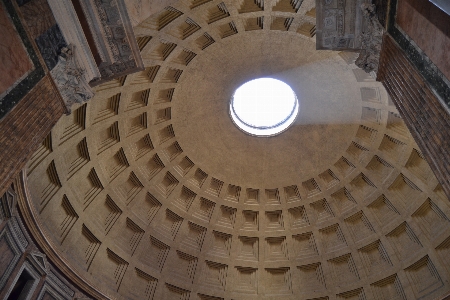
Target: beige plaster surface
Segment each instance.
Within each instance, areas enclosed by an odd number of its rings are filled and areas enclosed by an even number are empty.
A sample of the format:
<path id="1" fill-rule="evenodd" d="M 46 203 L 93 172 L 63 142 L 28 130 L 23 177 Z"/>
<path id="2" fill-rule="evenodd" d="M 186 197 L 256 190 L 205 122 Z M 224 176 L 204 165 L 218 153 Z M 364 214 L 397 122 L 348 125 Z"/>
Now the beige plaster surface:
<path id="1" fill-rule="evenodd" d="M 360 92 L 351 69 L 336 53 L 315 51 L 315 45 L 294 34 L 286 36 L 289 42 L 280 43 L 280 35 L 276 32 L 246 33 L 229 38 L 229 41 L 212 45 L 209 51 L 191 63 L 188 74 L 177 89 L 173 102 L 173 112 L 177 117 L 173 123 L 178 139 L 188 155 L 208 173 L 214 174 L 223 180 L 235 182 L 239 185 L 245 185 L 262 188 L 298 182 L 317 170 L 323 170 L 340 158 L 341 153 L 346 150 L 360 123 L 361 105 Z M 229 117 L 229 102 L 236 88 L 247 81 L 260 77 L 272 77 L 285 81 L 293 88 L 300 101 L 300 111 L 297 119 L 291 127 L 280 135 L 267 138 L 261 138 L 248 135 L 238 129 Z"/>

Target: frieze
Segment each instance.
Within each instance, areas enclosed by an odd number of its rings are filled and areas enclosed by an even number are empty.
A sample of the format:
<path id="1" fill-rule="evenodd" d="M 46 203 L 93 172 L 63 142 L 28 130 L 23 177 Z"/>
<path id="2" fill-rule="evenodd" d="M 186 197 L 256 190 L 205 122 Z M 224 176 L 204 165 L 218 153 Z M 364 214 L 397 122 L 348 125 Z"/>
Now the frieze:
<path id="1" fill-rule="evenodd" d="M 378 62 L 381 49 L 382 37 L 384 30 L 378 20 L 376 13 L 376 7 L 372 4 L 370 0 L 316 0 L 316 9 L 317 15 L 316 24 L 317 28 L 316 33 L 316 49 L 359 51 L 359 56 L 355 63 L 358 66 L 368 73 L 378 71 Z"/>
<path id="2" fill-rule="evenodd" d="M 88 82 L 95 78 L 99 78 L 100 74 L 98 67 L 82 27 L 77 16 L 75 9 L 71 1 L 63 0 L 46 0 L 48 3 L 52 11 L 61 32 L 67 44 L 72 44 L 77 48 L 76 58 L 78 65 L 86 71 L 83 75 Z"/>
<path id="3" fill-rule="evenodd" d="M 359 9 L 356 8 L 370 0 L 316 0 L 316 12 L 317 16 L 316 21 L 316 49 L 339 50 L 357 50 L 361 49 L 361 42 L 359 37 L 364 31 L 366 21 L 362 16 L 363 12 Z"/>
<path id="4" fill-rule="evenodd" d="M 128 59 L 131 54 L 130 47 L 127 42 L 127 38 L 125 30 L 116 4 L 114 0 L 106 1 L 95 0 L 95 5 L 96 5 L 101 24 L 103 28 L 105 35 L 113 57 L 112 61 L 116 62 L 121 61 L 124 59 Z"/>
<path id="5" fill-rule="evenodd" d="M 21 251 L 24 252 L 27 247 L 29 244 L 29 243 L 25 237 L 15 217 L 13 217 L 8 223 L 8 225 L 16 240 L 18 241 Z"/>
<path id="6" fill-rule="evenodd" d="M 53 283 L 58 287 L 66 294 L 72 297 L 75 295 L 75 292 L 71 289 L 59 279 L 57 275 L 56 275 L 51 271 L 50 271 L 47 276 L 51 283 Z"/>
<path id="7" fill-rule="evenodd" d="M 86 1 L 80 1 L 81 6 L 96 46 L 101 61 L 98 65 L 101 77 L 91 81 L 89 85 L 94 86 L 110 80 L 114 78 L 129 74 L 144 69 L 143 63 L 137 43 L 134 35 L 132 26 L 126 11 L 126 7 L 123 0 L 88 0 Z"/>

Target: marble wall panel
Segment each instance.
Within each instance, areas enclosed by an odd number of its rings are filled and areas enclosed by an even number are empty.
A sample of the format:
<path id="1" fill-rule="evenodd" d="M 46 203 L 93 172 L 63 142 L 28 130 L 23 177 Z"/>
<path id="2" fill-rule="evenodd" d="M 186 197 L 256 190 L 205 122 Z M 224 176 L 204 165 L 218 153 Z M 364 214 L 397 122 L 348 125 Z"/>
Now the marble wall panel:
<path id="1" fill-rule="evenodd" d="M 0 70 L 1 74 L 0 87 L 0 97 L 12 87 L 16 82 L 21 80 L 34 67 L 28 55 L 19 35 L 10 19 L 9 15 L 4 6 L 0 2 L 0 30 L 1 34 L 0 45 Z"/>
<path id="2" fill-rule="evenodd" d="M 30 35 L 32 39 L 34 39 L 42 34 L 46 31 L 51 27 L 56 24 L 56 22 L 47 0 L 37 0 L 27 1 L 21 0 L 23 1 L 17 1 L 22 3 L 20 10 L 23 18 L 27 26 Z"/>
<path id="3" fill-rule="evenodd" d="M 396 22 L 401 28 L 418 46 L 424 52 L 446 77 L 450 81 L 450 52 L 444 49 L 450 49 L 450 16 L 428 1 L 412 0 L 398 0 L 397 13 Z"/>

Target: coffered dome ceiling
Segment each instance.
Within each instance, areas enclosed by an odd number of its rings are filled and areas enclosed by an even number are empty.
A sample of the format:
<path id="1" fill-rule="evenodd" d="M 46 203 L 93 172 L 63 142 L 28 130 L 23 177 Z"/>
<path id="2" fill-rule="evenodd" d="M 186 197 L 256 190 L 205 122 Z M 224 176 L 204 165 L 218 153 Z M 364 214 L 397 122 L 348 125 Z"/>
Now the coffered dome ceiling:
<path id="1" fill-rule="evenodd" d="M 135 28 L 146 70 L 96 87 L 96 97 L 61 119 L 28 164 L 28 184 L 32 211 L 48 245 L 77 276 L 106 296 L 115 299 L 274 299 L 281 296 L 286 299 L 433 299 L 449 291 L 450 213 L 449 202 L 381 84 L 354 65 L 355 54 L 314 50 L 314 1 L 185 0 L 163 10 Z M 229 116 L 229 103 L 235 89 L 246 81 L 260 77 L 272 77 L 288 83 L 298 96 L 301 110 L 295 124 L 280 135 L 264 138 L 247 135 L 236 127 Z"/>

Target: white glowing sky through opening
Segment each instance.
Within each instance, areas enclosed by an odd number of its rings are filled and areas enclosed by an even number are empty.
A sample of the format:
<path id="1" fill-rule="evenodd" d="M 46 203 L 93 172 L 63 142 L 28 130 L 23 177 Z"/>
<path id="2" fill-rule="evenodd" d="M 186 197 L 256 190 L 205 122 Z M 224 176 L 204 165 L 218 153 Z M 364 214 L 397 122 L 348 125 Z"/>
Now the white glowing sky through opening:
<path id="1" fill-rule="evenodd" d="M 298 100 L 294 92 L 289 85 L 279 80 L 271 78 L 260 78 L 248 82 L 242 85 L 236 90 L 230 103 L 230 114 L 236 125 L 244 131 L 253 135 L 262 136 L 268 136 L 280 133 L 286 129 L 294 122 L 299 110 Z"/>

